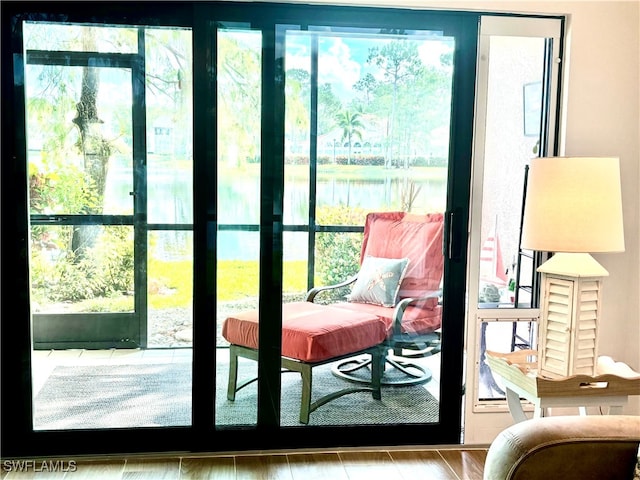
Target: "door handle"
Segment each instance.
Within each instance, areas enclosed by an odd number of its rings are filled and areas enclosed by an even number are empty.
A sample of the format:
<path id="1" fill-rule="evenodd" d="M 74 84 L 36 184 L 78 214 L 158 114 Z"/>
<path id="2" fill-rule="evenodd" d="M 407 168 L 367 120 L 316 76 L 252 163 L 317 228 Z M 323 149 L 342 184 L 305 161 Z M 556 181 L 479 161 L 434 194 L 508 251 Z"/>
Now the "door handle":
<path id="1" fill-rule="evenodd" d="M 458 221 L 459 215 L 457 215 L 455 210 L 446 211 L 445 218 L 443 236 L 443 255 L 450 260 L 459 261 L 461 255 L 459 226 Z"/>

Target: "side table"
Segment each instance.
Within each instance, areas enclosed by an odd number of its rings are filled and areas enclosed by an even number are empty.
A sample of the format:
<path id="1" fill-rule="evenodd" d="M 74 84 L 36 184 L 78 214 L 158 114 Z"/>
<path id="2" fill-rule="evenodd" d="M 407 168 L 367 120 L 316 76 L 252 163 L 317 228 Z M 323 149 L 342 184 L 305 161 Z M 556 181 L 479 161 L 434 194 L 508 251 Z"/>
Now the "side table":
<path id="1" fill-rule="evenodd" d="M 578 375 L 562 378 L 548 378 L 537 375 L 537 350 L 521 350 L 508 353 L 486 351 L 486 361 L 492 372 L 501 378 L 505 387 L 508 407 L 515 422 L 527 420 L 521 401 L 521 397 L 534 405 L 534 418 L 544 416 L 545 410 L 552 407 L 580 407 L 580 414 L 586 414 L 586 407 L 591 406 L 608 407 L 608 414 L 621 414 L 623 406 L 628 402 L 629 395 L 640 395 L 640 373 L 634 371 L 624 364 L 611 362 L 609 357 L 599 357 L 597 376 Z"/>

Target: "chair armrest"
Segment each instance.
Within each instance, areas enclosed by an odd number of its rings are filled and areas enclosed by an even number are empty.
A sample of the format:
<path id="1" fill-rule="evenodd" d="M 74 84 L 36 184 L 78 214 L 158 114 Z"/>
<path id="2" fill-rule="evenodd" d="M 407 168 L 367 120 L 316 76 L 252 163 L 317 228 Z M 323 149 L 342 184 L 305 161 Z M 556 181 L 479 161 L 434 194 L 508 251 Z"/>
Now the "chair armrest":
<path id="1" fill-rule="evenodd" d="M 357 274 L 347 279 L 342 282 L 332 285 L 315 287 L 309 290 L 306 295 L 305 301 L 313 302 L 317 294 L 321 292 L 335 289 L 347 286 L 355 282 L 357 278 Z"/>
<path id="2" fill-rule="evenodd" d="M 640 417 L 620 415 L 591 416 L 562 416 L 537 418 L 515 424 L 502 431 L 491 444 L 485 461 L 484 472 L 484 480 L 514 480 L 585 479 L 631 479 L 640 441 Z"/>
<path id="3" fill-rule="evenodd" d="M 402 318 L 407 307 L 411 305 L 416 304 L 422 301 L 426 301 L 433 298 L 438 298 L 442 296 L 442 290 L 437 290 L 424 296 L 418 297 L 409 297 L 405 298 L 398 302 L 395 308 L 393 316 L 393 336 L 402 334 Z"/>

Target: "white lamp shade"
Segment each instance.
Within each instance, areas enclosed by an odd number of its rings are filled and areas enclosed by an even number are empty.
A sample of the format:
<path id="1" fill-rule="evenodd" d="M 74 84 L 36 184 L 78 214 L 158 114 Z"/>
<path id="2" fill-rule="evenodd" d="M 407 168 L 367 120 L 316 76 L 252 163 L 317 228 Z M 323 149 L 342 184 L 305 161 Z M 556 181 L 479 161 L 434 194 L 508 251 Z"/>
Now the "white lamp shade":
<path id="1" fill-rule="evenodd" d="M 522 247 L 530 250 L 556 252 L 620 252 L 625 251 L 619 163 L 619 158 L 569 157 L 534 158 L 530 165 L 527 182 L 527 190 L 522 233 Z"/>

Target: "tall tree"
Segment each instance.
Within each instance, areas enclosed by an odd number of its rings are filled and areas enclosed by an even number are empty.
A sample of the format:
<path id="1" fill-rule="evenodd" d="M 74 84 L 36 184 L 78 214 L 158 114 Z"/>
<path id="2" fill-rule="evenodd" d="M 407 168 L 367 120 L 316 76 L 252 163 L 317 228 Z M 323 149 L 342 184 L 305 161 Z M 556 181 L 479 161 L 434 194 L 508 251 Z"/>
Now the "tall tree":
<path id="1" fill-rule="evenodd" d="M 335 128 L 336 125 L 335 120 L 342 107 L 342 102 L 333 91 L 331 83 L 326 83 L 318 86 L 318 135 L 323 135 L 328 133 Z"/>
<path id="2" fill-rule="evenodd" d="M 391 108 L 388 121 L 388 138 L 385 157 L 385 167 L 389 168 L 395 153 L 393 147 L 395 140 L 396 119 L 397 115 L 396 111 L 398 102 L 399 89 L 419 76 L 424 68 L 418 54 L 418 48 L 416 43 L 404 40 L 395 40 L 381 47 L 370 48 L 367 63 L 374 65 L 382 70 L 384 81 L 379 81 L 378 84 L 385 84 L 391 86 Z"/>
<path id="3" fill-rule="evenodd" d="M 341 141 L 347 140 L 348 144 L 348 150 L 347 165 L 351 164 L 352 139 L 354 136 L 362 139 L 362 134 L 361 129 L 365 127 L 360 119 L 360 112 L 351 113 L 349 110 L 345 110 L 337 115 L 336 120 L 339 127 L 343 132 Z"/>
<path id="4" fill-rule="evenodd" d="M 112 149 L 110 143 L 103 135 L 100 127 L 104 123 L 98 116 L 97 100 L 99 89 L 99 71 L 97 67 L 88 66 L 83 68 L 80 98 L 76 106 L 76 117 L 72 120 L 79 130 L 79 138 L 78 145 L 84 160 L 84 170 L 88 176 L 93 195 L 96 200 L 89 205 L 85 205 L 85 214 L 101 214 L 103 210 L 103 202 L 106 184 L 108 164 Z M 82 258 L 86 250 L 94 244 L 99 231 L 98 226 L 85 225 L 74 227 L 71 247 L 78 260 Z M 96 31 L 92 28 L 83 28 L 81 36 L 83 51 L 96 51 Z"/>
<path id="5" fill-rule="evenodd" d="M 370 73 L 366 73 L 364 77 L 360 78 L 353 86 L 354 90 L 362 92 L 364 97 L 363 102 L 365 106 L 369 105 L 371 101 L 377 85 L 377 82 L 374 76 Z"/>

